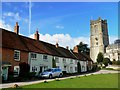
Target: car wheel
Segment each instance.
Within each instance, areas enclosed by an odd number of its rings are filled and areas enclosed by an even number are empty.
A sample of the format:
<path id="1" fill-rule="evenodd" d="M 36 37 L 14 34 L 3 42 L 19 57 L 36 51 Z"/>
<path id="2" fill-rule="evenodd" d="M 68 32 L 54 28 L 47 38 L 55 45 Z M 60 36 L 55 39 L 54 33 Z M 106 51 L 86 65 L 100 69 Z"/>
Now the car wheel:
<path id="1" fill-rule="evenodd" d="M 49 76 L 50 80 L 52 77 L 51 73 Z"/>
<path id="2" fill-rule="evenodd" d="M 60 79 L 63 75 L 61 74 L 59 75 Z"/>

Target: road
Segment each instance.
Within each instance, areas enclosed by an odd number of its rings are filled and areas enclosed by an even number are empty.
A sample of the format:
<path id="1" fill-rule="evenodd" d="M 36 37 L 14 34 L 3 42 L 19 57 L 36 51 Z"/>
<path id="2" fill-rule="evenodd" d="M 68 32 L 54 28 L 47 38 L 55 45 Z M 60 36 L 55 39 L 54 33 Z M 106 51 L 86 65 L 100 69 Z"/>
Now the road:
<path id="1" fill-rule="evenodd" d="M 12 87 L 16 84 L 20 86 L 22 86 L 27 85 L 40 83 L 46 81 L 44 80 L 37 80 L 39 81 L 34 81 L 24 82 L 20 82 L 8 83 L 0 84 L 0 88 L 8 88 Z M 102 74 L 100 73 L 104 74 L 115 73 L 120 73 L 119 71 L 107 70 L 102 70 L 92 73 L 79 75 L 76 76 L 81 76 L 95 74 Z M 77 77 L 75 76 L 71 76 L 67 77 L 59 78 L 61 80 L 71 78 Z M 49 82 L 50 81 L 54 81 L 56 79 L 45 79 Z"/>

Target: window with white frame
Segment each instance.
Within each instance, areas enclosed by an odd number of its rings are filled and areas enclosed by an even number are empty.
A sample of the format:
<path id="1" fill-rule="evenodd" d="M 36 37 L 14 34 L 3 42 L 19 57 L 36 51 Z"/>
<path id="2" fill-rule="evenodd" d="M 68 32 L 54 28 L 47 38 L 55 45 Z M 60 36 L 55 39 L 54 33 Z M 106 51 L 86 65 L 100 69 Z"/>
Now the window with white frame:
<path id="1" fill-rule="evenodd" d="M 48 66 L 44 66 L 44 70 L 47 70 L 48 68 Z"/>
<path id="2" fill-rule="evenodd" d="M 75 67 L 75 71 L 77 71 L 77 67 Z"/>
<path id="3" fill-rule="evenodd" d="M 14 60 L 19 61 L 20 61 L 20 51 L 19 50 L 15 50 L 14 53 Z"/>
<path id="4" fill-rule="evenodd" d="M 32 69 L 33 72 L 36 72 L 37 71 L 37 67 L 33 66 Z"/>
<path id="5" fill-rule="evenodd" d="M 56 63 L 59 63 L 59 59 L 60 58 L 56 57 L 55 58 Z"/>
<path id="6" fill-rule="evenodd" d="M 20 69 L 20 67 L 18 66 L 14 66 L 14 77 L 18 77 Z"/>
<path id="7" fill-rule="evenodd" d="M 56 68 L 60 68 L 60 66 L 56 66 Z"/>
<path id="8" fill-rule="evenodd" d="M 77 64 L 77 60 L 75 60 L 75 64 Z"/>
<path id="9" fill-rule="evenodd" d="M 36 59 L 37 58 L 37 54 L 35 53 L 31 53 L 31 59 Z"/>
<path id="10" fill-rule="evenodd" d="M 64 57 L 63 59 L 63 63 L 66 63 L 66 59 Z"/>
<path id="11" fill-rule="evenodd" d="M 73 70 L 73 67 L 70 67 L 70 71 L 72 74 Z"/>
<path id="12" fill-rule="evenodd" d="M 73 60 L 71 59 L 70 58 L 70 63 L 73 64 Z"/>
<path id="13" fill-rule="evenodd" d="M 48 61 L 47 58 L 48 58 L 47 55 L 43 55 L 43 59 L 44 61 Z"/>

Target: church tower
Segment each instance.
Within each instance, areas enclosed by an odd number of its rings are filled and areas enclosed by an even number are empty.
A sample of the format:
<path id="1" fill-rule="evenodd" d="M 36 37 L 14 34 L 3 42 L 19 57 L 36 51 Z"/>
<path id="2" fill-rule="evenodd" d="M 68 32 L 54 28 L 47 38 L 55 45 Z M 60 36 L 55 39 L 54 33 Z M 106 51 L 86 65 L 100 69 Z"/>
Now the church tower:
<path id="1" fill-rule="evenodd" d="M 105 49 L 109 44 L 109 38 L 108 33 L 107 20 L 102 20 L 99 16 L 98 20 L 90 20 L 90 55 L 91 59 L 95 62 L 97 62 L 97 59 L 96 61 L 98 53 L 100 52 L 104 54 L 106 52 Z"/>

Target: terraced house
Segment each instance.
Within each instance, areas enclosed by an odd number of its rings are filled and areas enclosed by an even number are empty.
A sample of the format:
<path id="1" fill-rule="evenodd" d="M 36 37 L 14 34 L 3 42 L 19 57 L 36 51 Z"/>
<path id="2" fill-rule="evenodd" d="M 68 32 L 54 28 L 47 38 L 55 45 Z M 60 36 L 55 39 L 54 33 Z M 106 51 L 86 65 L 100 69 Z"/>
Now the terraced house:
<path id="1" fill-rule="evenodd" d="M 53 64 L 53 60 L 55 60 L 55 64 L 57 68 L 60 68 L 67 73 L 75 73 L 79 71 L 83 72 L 87 72 L 87 70 L 91 70 L 92 68 L 92 60 L 86 55 L 82 54 L 78 52 L 78 48 L 75 46 L 73 51 L 69 50 L 69 49 L 68 45 L 66 48 L 60 47 L 58 43 L 55 44 L 55 45 L 45 42 L 41 41 L 39 37 L 40 37 L 38 31 L 34 34 L 34 39 L 29 38 L 21 35 L 19 35 L 19 26 L 17 22 L 14 29 L 14 32 L 9 31 L 1 28 L 0 30 L 0 34 L 2 34 L 2 41 L 0 41 L 1 42 L 3 43 L 1 44 L 0 49 L 2 55 L 1 62 L 2 66 L 1 67 L 2 71 L 2 75 L 6 81 L 9 74 L 9 72 L 17 72 L 18 76 L 20 70 L 19 63 L 22 62 L 28 63 L 30 66 L 30 72 L 36 72 L 38 75 L 38 73 L 43 71 L 48 68 L 52 68 L 54 63 Z M 80 64 L 80 68 L 78 68 L 78 64 Z"/>

